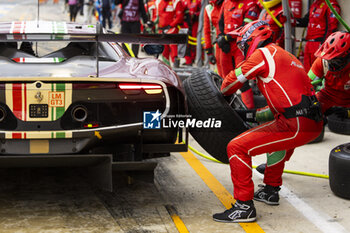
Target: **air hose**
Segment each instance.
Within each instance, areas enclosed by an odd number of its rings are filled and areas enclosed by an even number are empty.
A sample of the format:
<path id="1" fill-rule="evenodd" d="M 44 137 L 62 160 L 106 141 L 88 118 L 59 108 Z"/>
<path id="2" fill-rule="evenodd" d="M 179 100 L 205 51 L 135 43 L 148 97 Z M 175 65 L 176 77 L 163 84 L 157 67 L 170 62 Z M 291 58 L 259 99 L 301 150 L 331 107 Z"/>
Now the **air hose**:
<path id="1" fill-rule="evenodd" d="M 329 0 L 325 0 L 326 2 L 326 3 L 332 12 L 340 23 L 345 27 L 348 32 L 350 32 L 350 28 L 345 22 L 334 8 L 330 2 Z"/>
<path id="2" fill-rule="evenodd" d="M 319 178 L 329 179 L 329 177 L 328 175 L 324 175 L 320 174 L 312 173 L 298 171 L 288 170 L 284 170 L 283 172 L 285 173 L 298 175 L 314 177 Z M 192 146 L 188 145 L 189 149 L 198 155 L 206 159 L 210 160 L 214 162 L 223 164 L 223 163 L 210 156 L 208 156 L 200 152 L 194 148 Z M 253 165 L 252 167 L 254 168 L 258 167 Z"/>

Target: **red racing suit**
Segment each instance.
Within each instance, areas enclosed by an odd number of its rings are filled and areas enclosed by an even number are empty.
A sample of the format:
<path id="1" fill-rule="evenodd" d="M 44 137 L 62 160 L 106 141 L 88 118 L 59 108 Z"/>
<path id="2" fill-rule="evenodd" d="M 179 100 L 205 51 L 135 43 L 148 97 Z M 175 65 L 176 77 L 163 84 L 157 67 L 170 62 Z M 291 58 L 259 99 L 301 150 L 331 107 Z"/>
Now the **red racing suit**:
<path id="1" fill-rule="evenodd" d="M 185 7 L 188 11 L 189 22 L 188 28 L 189 26 L 189 35 L 194 38 L 197 38 L 198 24 L 199 20 L 199 16 L 201 8 L 201 0 L 183 0 L 185 3 Z M 197 46 L 188 44 L 187 53 L 185 57 L 186 63 L 187 65 L 191 65 L 195 59 L 196 53 L 196 47 Z"/>
<path id="2" fill-rule="evenodd" d="M 234 30 L 248 22 L 258 19 L 259 9 L 257 5 L 255 0 L 225 0 L 222 5 L 220 14 L 219 25 L 219 33 L 226 34 Z M 221 53 L 222 55 L 221 59 L 222 63 L 222 67 L 223 77 L 224 77 L 231 71 L 240 63 L 245 59 L 242 53 L 238 48 L 234 40 L 231 44 L 231 52 L 227 54 L 225 53 Z"/>
<path id="3" fill-rule="evenodd" d="M 183 3 L 179 0 L 160 0 L 157 5 L 157 10 L 159 22 L 158 23 L 158 28 L 160 29 L 164 28 L 168 26 L 175 28 L 173 32 L 178 34 L 178 30 L 177 26 L 182 24 L 184 19 L 184 8 Z M 176 56 L 177 58 L 177 45 L 165 45 L 164 47 L 163 56 L 165 59 L 169 61 L 169 54 L 173 63 L 175 59 Z"/>
<path id="4" fill-rule="evenodd" d="M 308 15 L 308 22 L 306 39 L 307 41 L 305 45 L 304 56 L 304 66 L 306 71 L 308 72 L 316 58 L 314 54 L 327 37 L 333 32 L 337 30 L 338 21 L 325 2 L 325 0 L 316 0 L 311 6 Z M 332 5 L 339 14 L 340 12 L 340 7 L 336 0 L 330 0 Z"/>
<path id="5" fill-rule="evenodd" d="M 274 166 L 267 166 L 265 172 L 264 181 L 267 185 L 278 186 L 282 184 L 282 174 L 285 162 L 289 159 L 293 152 L 294 148 L 305 144 L 316 138 L 320 133 L 324 124 L 304 116 L 289 117 L 285 117 L 285 112 L 291 107 L 301 103 L 302 98 L 313 95 L 311 83 L 301 63 L 298 59 L 275 44 L 270 44 L 265 47 L 258 49 L 235 70 L 225 77 L 221 89 L 224 95 L 228 95 L 237 91 L 247 80 L 256 78 L 258 87 L 266 99 L 269 106 L 275 117 L 275 120 L 258 126 L 243 133 L 234 138 L 227 146 L 227 150 L 231 171 L 231 175 L 234 187 L 234 198 L 241 201 L 253 200 L 254 186 L 252 179 L 252 164 L 251 157 L 256 155 L 278 151 L 286 150 L 286 153 L 281 153 L 276 157 Z"/>
<path id="6" fill-rule="evenodd" d="M 225 0 L 221 8 L 219 23 L 219 29 L 220 33 L 226 34 L 234 30 L 248 22 L 255 21 L 258 17 L 260 10 L 255 0 Z M 221 67 L 222 77 L 225 77 L 231 71 L 239 64 L 244 60 L 244 56 L 237 46 L 236 41 L 230 42 L 231 48 L 230 53 L 221 52 Z M 250 109 L 254 108 L 253 92 L 248 83 L 241 89 L 242 94 L 241 95 L 242 100 L 246 106 Z"/>
<path id="7" fill-rule="evenodd" d="M 326 60 L 319 58 L 317 58 L 313 64 L 308 74 L 311 79 L 313 80 L 324 77 L 325 79 L 325 87 L 317 93 L 317 97 L 321 104 L 323 113 L 333 106 L 350 107 L 350 62 L 346 67 L 340 71 L 332 72 L 328 70 L 328 66 Z"/>
<path id="8" fill-rule="evenodd" d="M 204 22 L 203 31 L 205 44 L 204 45 L 204 49 L 212 49 L 213 51 L 213 46 L 212 37 L 214 29 L 217 36 L 219 32 L 218 24 L 220 12 L 222 4 L 222 1 L 221 4 L 217 5 L 218 4 L 209 4 L 205 7 L 204 14 Z M 220 57 L 222 52 L 219 48 L 217 44 L 215 46 L 215 50 L 216 64 L 218 71 L 218 73 L 222 78 L 223 76 L 221 69 L 221 62 Z"/>
<path id="9" fill-rule="evenodd" d="M 283 27 L 279 27 L 272 18 L 269 14 L 270 13 L 265 12 L 261 17 L 260 19 L 265 21 L 269 24 L 271 29 L 273 32 L 272 42 L 277 44 L 278 45 L 283 48 L 284 46 L 284 32 Z M 284 24 L 286 22 L 286 18 L 283 14 L 283 8 L 281 3 L 277 5 L 268 10 L 272 11 L 271 12 L 281 24 Z"/>
<path id="10" fill-rule="evenodd" d="M 145 8 L 149 15 L 150 20 L 153 22 L 155 22 L 157 19 L 157 13 L 156 2 L 155 0 L 151 0 L 146 3 L 148 4 L 145 4 Z"/>

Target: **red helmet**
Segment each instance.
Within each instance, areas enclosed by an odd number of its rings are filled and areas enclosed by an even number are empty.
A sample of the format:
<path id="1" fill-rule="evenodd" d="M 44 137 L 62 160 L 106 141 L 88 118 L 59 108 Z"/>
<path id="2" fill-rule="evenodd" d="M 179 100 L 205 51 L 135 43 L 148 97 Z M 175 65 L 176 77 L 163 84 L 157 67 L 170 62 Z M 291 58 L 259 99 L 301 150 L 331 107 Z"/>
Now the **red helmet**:
<path id="1" fill-rule="evenodd" d="M 237 39 L 237 44 L 239 49 L 243 52 L 245 57 L 248 58 L 257 48 L 262 47 L 266 45 L 271 42 L 271 37 L 273 32 L 272 32 L 268 23 L 264 21 L 260 20 L 256 20 L 256 21 L 251 22 L 242 27 L 239 28 L 229 33 L 228 34 L 239 37 Z"/>
<path id="2" fill-rule="evenodd" d="M 338 58 L 345 57 L 349 54 L 350 50 L 350 33 L 346 32 L 337 31 L 329 36 L 325 42 L 322 45 L 315 53 L 315 57 L 320 57 L 326 60 L 330 60 L 334 58 Z"/>
<path id="3" fill-rule="evenodd" d="M 315 56 L 327 60 L 329 70 L 332 71 L 339 71 L 343 69 L 349 62 L 350 56 L 350 33 L 338 31 L 330 35 L 327 39 L 317 51 L 315 52 Z"/>

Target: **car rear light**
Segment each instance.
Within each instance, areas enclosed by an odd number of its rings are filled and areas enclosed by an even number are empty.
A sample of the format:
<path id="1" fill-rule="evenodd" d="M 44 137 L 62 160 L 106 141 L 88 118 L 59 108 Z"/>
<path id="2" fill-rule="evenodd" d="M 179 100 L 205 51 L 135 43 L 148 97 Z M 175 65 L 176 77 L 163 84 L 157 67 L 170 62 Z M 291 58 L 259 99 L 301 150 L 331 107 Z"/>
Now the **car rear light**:
<path id="1" fill-rule="evenodd" d="M 148 94 L 158 94 L 162 93 L 162 86 L 158 84 L 152 84 L 146 83 L 148 84 L 136 83 L 138 84 L 132 83 L 122 83 L 118 85 L 120 86 L 119 87 L 124 93 L 129 94 L 136 94 L 140 93 L 141 90 L 143 90 Z"/>

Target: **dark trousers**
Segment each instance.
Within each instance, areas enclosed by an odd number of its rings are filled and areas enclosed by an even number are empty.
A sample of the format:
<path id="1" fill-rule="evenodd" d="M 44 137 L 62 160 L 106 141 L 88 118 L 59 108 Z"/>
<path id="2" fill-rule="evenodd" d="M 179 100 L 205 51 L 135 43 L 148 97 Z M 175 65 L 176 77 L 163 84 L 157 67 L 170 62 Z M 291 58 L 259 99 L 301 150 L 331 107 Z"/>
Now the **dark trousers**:
<path id="1" fill-rule="evenodd" d="M 69 5 L 70 15 L 70 20 L 71 22 L 75 22 L 78 10 L 78 6 L 76 5 Z"/>
<path id="2" fill-rule="evenodd" d="M 121 33 L 139 34 L 141 31 L 141 26 L 140 21 L 128 22 L 122 21 L 121 24 Z M 138 44 L 132 44 L 132 50 L 136 58 L 138 56 L 139 46 Z M 124 45 L 123 46 L 126 51 L 127 51 Z"/>
<path id="3" fill-rule="evenodd" d="M 106 24 L 108 20 L 108 28 L 110 29 L 112 28 L 111 13 L 111 8 L 107 7 L 109 8 L 102 8 L 102 24 L 104 28 L 106 28 Z"/>

